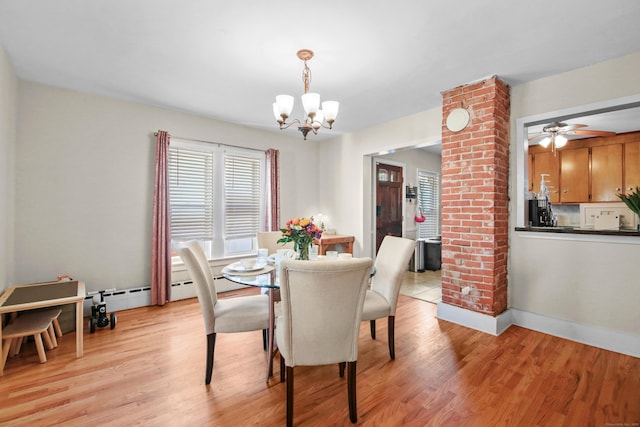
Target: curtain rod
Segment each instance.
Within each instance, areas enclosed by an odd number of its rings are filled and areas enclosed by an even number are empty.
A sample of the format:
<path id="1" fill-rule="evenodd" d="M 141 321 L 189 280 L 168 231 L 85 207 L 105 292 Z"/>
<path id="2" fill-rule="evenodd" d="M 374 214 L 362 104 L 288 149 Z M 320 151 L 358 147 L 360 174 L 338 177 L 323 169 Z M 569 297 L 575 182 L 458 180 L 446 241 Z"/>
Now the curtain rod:
<path id="1" fill-rule="evenodd" d="M 236 145 L 203 140 L 178 136 L 173 136 L 177 139 L 179 139 L 187 141 L 205 143 L 211 144 L 215 144 L 219 146 L 224 146 L 243 149 L 247 150 L 251 150 L 261 152 L 266 152 L 265 150 L 261 150 L 253 148 L 249 148 Z M 158 135 L 158 131 L 154 132 L 154 136 Z M 170 137 L 174 135 L 168 134 L 170 135 Z"/>

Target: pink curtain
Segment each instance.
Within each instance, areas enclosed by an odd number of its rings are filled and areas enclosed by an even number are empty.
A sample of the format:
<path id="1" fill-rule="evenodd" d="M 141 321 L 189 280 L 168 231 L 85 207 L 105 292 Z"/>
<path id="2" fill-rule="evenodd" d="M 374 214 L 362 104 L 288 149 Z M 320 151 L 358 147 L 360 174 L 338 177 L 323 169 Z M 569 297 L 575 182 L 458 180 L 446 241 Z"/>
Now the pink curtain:
<path id="1" fill-rule="evenodd" d="M 268 212 L 265 225 L 265 231 L 278 231 L 280 228 L 280 196 L 279 173 L 279 150 L 275 149 L 268 149 L 266 152 L 268 175 L 269 179 L 269 189 Z"/>
<path id="2" fill-rule="evenodd" d="M 153 208 L 152 250 L 151 269 L 151 305 L 164 305 L 170 299 L 171 277 L 171 254 L 170 249 L 171 241 L 169 207 L 168 168 L 168 155 L 170 140 L 170 134 L 165 131 L 158 131 L 156 142 L 155 181 Z"/>

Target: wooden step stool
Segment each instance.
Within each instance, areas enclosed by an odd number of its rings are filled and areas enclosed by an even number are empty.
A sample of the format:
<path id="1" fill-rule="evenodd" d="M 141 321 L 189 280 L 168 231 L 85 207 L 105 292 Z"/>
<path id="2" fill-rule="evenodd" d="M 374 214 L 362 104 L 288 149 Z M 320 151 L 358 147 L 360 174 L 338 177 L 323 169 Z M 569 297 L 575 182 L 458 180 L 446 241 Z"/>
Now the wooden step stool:
<path id="1" fill-rule="evenodd" d="M 41 364 L 47 361 L 43 343 L 43 339 L 48 349 L 52 349 L 57 346 L 56 333 L 60 332 L 58 336 L 62 336 L 59 326 L 54 326 L 54 320 L 57 324 L 57 318 L 61 312 L 60 308 L 51 310 L 26 312 L 17 317 L 7 326 L 3 330 L 3 337 L 5 340 L 2 347 L 2 357 L 0 367 L 0 372 L 4 367 L 10 351 L 14 355 L 19 352 L 23 338 L 33 335 L 39 358 Z"/>

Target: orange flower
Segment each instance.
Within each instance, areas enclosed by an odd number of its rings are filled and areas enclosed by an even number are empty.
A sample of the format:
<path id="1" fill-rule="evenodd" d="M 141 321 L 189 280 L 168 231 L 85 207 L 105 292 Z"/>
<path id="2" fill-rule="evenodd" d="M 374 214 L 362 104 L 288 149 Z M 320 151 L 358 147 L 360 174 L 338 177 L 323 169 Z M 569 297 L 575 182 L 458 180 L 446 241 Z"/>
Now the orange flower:
<path id="1" fill-rule="evenodd" d="M 303 227 L 307 227 L 310 223 L 312 221 L 308 220 L 310 219 L 304 218 L 300 221 L 300 225 Z"/>

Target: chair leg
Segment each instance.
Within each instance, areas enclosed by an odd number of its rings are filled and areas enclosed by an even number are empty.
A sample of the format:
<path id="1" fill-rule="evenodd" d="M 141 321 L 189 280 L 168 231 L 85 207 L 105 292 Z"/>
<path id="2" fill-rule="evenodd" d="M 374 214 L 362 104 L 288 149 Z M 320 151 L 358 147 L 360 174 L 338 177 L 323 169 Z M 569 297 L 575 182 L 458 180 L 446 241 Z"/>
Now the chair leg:
<path id="1" fill-rule="evenodd" d="M 54 348 L 58 346 L 55 329 L 54 328 L 53 323 L 51 323 L 49 327 L 47 332 L 49 336 L 51 341 Z"/>
<path id="2" fill-rule="evenodd" d="M 346 362 L 340 362 L 339 365 L 339 374 L 341 378 L 344 377 L 344 373 L 346 364 Z"/>
<path id="3" fill-rule="evenodd" d="M 269 329 L 264 329 L 262 330 L 263 344 L 263 350 L 266 351 L 267 349 L 268 330 Z"/>
<path id="4" fill-rule="evenodd" d="M 34 339 L 38 354 L 40 362 L 41 363 L 45 363 L 47 360 L 41 334 L 37 333 L 38 334 L 34 334 Z M 44 331 L 45 335 L 48 332 Z"/>
<path id="5" fill-rule="evenodd" d="M 388 341 L 389 347 L 390 357 L 393 361 L 395 358 L 395 353 L 394 336 L 395 316 L 389 316 L 388 319 Z"/>
<path id="6" fill-rule="evenodd" d="M 287 404 L 287 427 L 293 427 L 293 406 L 294 402 L 293 395 L 293 384 L 294 378 L 293 371 L 293 367 L 286 366 L 286 376 L 287 384 L 286 382 Z"/>
<path id="7" fill-rule="evenodd" d="M 370 321 L 370 327 L 371 335 L 372 339 L 376 340 L 376 326 L 375 319 Z"/>
<path id="8" fill-rule="evenodd" d="M 2 356 L 1 354 L 2 359 L 0 361 L 0 374 L 1 376 L 7 359 L 11 346 L 12 348 L 13 342 L 16 338 L 9 338 L 4 340 L 4 346 L 1 339 L 0 342 L 0 346 L 2 346 Z"/>
<path id="9" fill-rule="evenodd" d="M 59 322 L 57 318 L 54 318 L 52 322 L 53 325 L 56 333 L 57 337 L 62 337 L 63 333 L 62 335 L 61 326 L 60 328 Z"/>
<path id="10" fill-rule="evenodd" d="M 285 362 L 284 358 L 280 352 L 279 360 L 280 358 L 280 381 L 281 383 L 285 381 Z"/>
<path id="11" fill-rule="evenodd" d="M 11 340 L 11 347 L 8 353 L 15 357 L 20 351 L 21 347 L 24 337 L 16 337 Z"/>
<path id="12" fill-rule="evenodd" d="M 348 362 L 347 377 L 348 375 L 348 392 L 349 414 L 350 420 L 353 424 L 357 422 L 357 414 L 356 391 L 356 361 Z"/>
<path id="13" fill-rule="evenodd" d="M 47 330 L 46 330 L 40 334 L 39 334 L 42 338 L 43 339 L 46 346 L 46 348 L 50 350 L 54 348 L 54 345 L 50 335 L 49 336 L 48 327 Z"/>
<path id="14" fill-rule="evenodd" d="M 205 382 L 206 385 L 210 384 L 211 380 L 213 367 L 214 363 L 214 353 L 215 347 L 216 333 L 212 333 L 207 335 L 207 354 L 206 359 Z"/>

